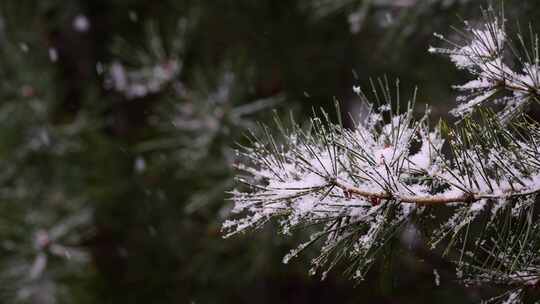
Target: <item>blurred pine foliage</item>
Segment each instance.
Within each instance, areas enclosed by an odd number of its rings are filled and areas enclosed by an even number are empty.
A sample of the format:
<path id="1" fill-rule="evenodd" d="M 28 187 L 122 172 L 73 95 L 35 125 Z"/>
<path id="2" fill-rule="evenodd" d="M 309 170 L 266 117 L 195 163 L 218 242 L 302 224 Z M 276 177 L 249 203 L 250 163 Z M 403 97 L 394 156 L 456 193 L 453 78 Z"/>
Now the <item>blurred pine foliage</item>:
<path id="1" fill-rule="evenodd" d="M 300 117 L 319 107 L 332 108 L 334 96 L 354 111 L 351 86 L 383 73 L 400 77 L 405 86 L 419 84 L 425 96 L 432 96 L 443 113 L 452 97 L 449 86 L 457 76 L 450 67 L 441 74 L 444 59 L 422 56 L 432 40 L 431 33 L 443 30 L 457 20 L 456 14 L 467 17 L 472 6 L 468 2 L 422 7 L 395 8 L 383 14 L 375 9 L 359 31 L 350 32 L 349 11 L 343 10 L 321 16 L 314 7 L 303 1 L 243 0 L 233 1 L 53 0 L 5 0 L 0 3 L 0 201 L 0 296 L 5 303 L 300 303 L 356 303 L 364 301 L 415 303 L 444 296 L 443 302 L 451 303 L 466 296 L 460 289 L 433 290 L 432 265 L 443 267 L 437 257 L 424 256 L 425 263 L 413 263 L 408 255 L 391 266 L 386 262 L 369 282 L 354 289 L 353 283 L 334 276 L 323 282 L 306 276 L 303 265 L 282 266 L 281 258 L 290 246 L 268 233 L 223 242 L 220 227 L 230 208 L 225 191 L 232 189 L 232 148 L 257 121 L 269 121 L 273 107 L 285 116 L 293 109 Z M 506 1 L 510 12 L 521 20 L 535 20 L 540 11 L 535 1 Z M 401 24 L 380 23 L 405 10 L 409 13 Z M 393 276 L 388 273 L 403 266 L 409 271 Z M 406 34 L 396 27 L 407 24 Z"/>

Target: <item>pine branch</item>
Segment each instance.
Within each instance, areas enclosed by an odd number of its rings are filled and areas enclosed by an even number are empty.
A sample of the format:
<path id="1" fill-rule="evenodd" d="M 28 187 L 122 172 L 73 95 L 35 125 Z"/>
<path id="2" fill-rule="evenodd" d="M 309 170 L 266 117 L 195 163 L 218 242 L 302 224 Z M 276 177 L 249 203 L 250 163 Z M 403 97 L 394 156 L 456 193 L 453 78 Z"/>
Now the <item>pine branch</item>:
<path id="1" fill-rule="evenodd" d="M 534 101 L 538 101 L 540 97 L 540 59 L 538 49 L 538 36 L 531 31 L 532 50 L 529 50 L 522 35 L 517 35 L 517 43 L 507 34 L 506 21 L 503 8 L 499 13 L 491 6 L 483 12 L 483 26 L 479 28 L 472 27 L 469 23 L 465 21 L 465 31 L 455 30 L 465 43 L 449 41 L 440 34 L 435 34 L 436 37 L 448 43 L 452 48 L 438 48 L 430 47 L 428 52 L 446 55 L 456 64 L 457 68 L 468 72 L 476 78 L 462 85 L 454 86 L 458 90 L 466 94 L 457 99 L 462 102 L 452 113 L 460 117 L 468 116 L 477 108 L 488 105 L 504 105 L 499 115 L 500 120 L 507 123 L 521 113 Z M 517 69 L 511 68 L 517 65 Z"/>
<path id="2" fill-rule="evenodd" d="M 434 127 L 430 126 L 429 107 L 421 118 L 414 117 L 415 91 L 402 114 L 398 109 L 401 104 L 398 81 L 395 95 L 386 78 L 372 83 L 373 101 L 358 87 L 352 88 L 369 110 L 364 121 L 349 129 L 331 122 L 326 113 L 313 117 L 307 130 L 292 121 L 289 130 L 279 124 L 280 138 L 272 135 L 269 127 L 262 126 L 262 136 L 252 135 L 252 145 L 239 149 L 237 169 L 243 173 L 236 179 L 245 186 L 231 193 L 235 212 L 239 216 L 224 223 L 223 228 L 228 236 L 259 227 L 276 217 L 285 235 L 294 229 L 309 226 L 312 233 L 310 240 L 294 249 L 284 258 L 285 263 L 310 246 L 320 243 L 320 255 L 314 259 L 311 274 L 323 267 L 323 278 L 339 261 L 349 262 L 348 270 L 354 278 L 363 279 L 373 263 L 395 236 L 409 223 L 417 219 L 427 220 L 431 207 L 448 208 L 451 214 L 445 222 L 436 217 L 436 228 L 426 233 L 432 248 L 445 244 L 444 256 L 455 251 L 459 275 L 465 283 L 499 283 L 518 288 L 506 295 L 511 300 L 519 300 L 523 293 L 522 286 L 536 284 L 538 253 L 537 247 L 527 245 L 535 233 L 538 219 L 532 220 L 535 200 L 540 190 L 540 125 L 523 114 L 532 101 L 537 99 L 540 89 L 538 73 L 539 51 L 535 44 L 526 61 L 516 56 L 523 70 L 516 72 L 504 63 L 506 51 L 512 49 L 505 28 L 504 13 L 496 14 L 493 8 L 483 11 L 485 25 L 479 29 L 467 26 L 464 36 L 467 41 L 464 45 L 453 43 L 453 49 L 429 49 L 433 52 L 447 54 L 458 68 L 466 70 L 478 78 L 456 88 L 465 94 L 457 100 L 462 102 L 454 111 L 461 119 L 458 125 L 451 127 L 443 121 Z M 482 107 L 492 101 L 493 109 Z M 496 105 L 502 105 L 503 109 L 498 113 Z M 477 253 L 470 253 L 471 245 Z"/>
<path id="3" fill-rule="evenodd" d="M 327 113 L 311 119 L 311 127 L 308 131 L 293 123 L 287 131 L 281 124 L 277 127 L 282 133 L 280 139 L 271 135 L 268 127 L 263 127 L 263 136 L 252 135 L 252 147 L 242 147 L 238 153 L 240 161 L 236 168 L 246 174 L 237 178 L 246 188 L 231 193 L 235 206 L 232 212 L 240 214 L 239 218 L 227 221 L 223 227 L 228 236 L 261 226 L 273 218 L 279 218 L 284 234 L 298 227 L 311 226 L 315 231 L 309 241 L 292 250 L 286 257 L 287 261 L 315 243 L 321 243 L 320 255 L 313 260 L 312 274 L 324 267 L 323 276 L 340 261 L 348 260 L 350 273 L 356 278 L 363 278 L 373 262 L 404 226 L 418 217 L 425 219 L 428 207 L 451 208 L 452 216 L 429 233 L 431 247 L 435 247 L 447 240 L 445 255 L 455 248 L 458 252 L 457 264 L 462 268 L 469 256 L 467 244 L 485 244 L 483 235 L 476 236 L 469 230 L 472 224 L 479 221 L 489 209 L 493 215 L 483 224 L 484 228 L 498 225 L 502 211 L 512 209 L 512 213 L 522 214 L 531 207 L 531 202 L 540 191 L 540 125 L 523 115 L 523 108 L 538 91 L 536 83 L 526 81 L 534 78 L 534 74 L 519 74 L 510 70 L 501 60 L 507 38 L 502 17 L 489 10 L 485 11 L 487 25 L 481 30 L 469 28 L 471 42 L 454 50 L 431 49 L 436 52 L 449 54 L 457 66 L 477 75 L 478 79 L 459 88 L 468 94 L 455 112 L 463 116 L 458 127 L 451 127 L 442 122 L 435 127 L 429 127 L 429 108 L 420 119 L 413 117 L 416 91 L 403 114 L 393 109 L 401 104 L 398 85 L 393 95 L 387 79 L 379 79 L 372 88 L 375 104 L 357 87 L 352 88 L 370 110 L 364 122 L 349 129 L 329 121 Z M 513 95 L 497 101 L 507 103 L 501 115 L 479 107 L 501 91 L 511 91 Z M 518 276 L 535 277 L 523 268 L 508 267 L 505 283 L 510 284 L 520 283 Z M 515 247 L 514 238 L 505 237 L 486 250 Z M 484 267 L 483 277 L 497 273 L 507 260 Z M 524 229 L 510 230 L 518 237 L 526 237 Z M 534 73 L 532 65 L 522 64 Z"/>
<path id="4" fill-rule="evenodd" d="M 509 189 L 498 195 L 486 193 L 464 193 L 460 195 L 452 196 L 441 196 L 437 195 L 427 196 L 409 196 L 384 192 L 370 192 L 348 185 L 336 180 L 330 182 L 341 189 L 346 193 L 366 198 L 373 201 L 373 199 L 380 200 L 394 200 L 403 203 L 408 203 L 420 205 L 441 205 L 459 203 L 469 204 L 487 199 L 494 200 L 509 199 L 532 195 L 540 193 L 540 187 L 524 191 L 513 191 Z"/>

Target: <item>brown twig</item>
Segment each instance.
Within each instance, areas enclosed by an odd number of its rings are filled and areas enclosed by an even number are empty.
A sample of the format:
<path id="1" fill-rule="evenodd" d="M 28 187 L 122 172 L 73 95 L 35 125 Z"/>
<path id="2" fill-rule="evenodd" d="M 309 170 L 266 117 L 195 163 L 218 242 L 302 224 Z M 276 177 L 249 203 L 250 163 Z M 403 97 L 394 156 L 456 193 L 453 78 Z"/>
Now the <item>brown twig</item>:
<path id="1" fill-rule="evenodd" d="M 452 196 L 433 195 L 431 196 L 408 196 L 398 195 L 386 192 L 371 192 L 347 185 L 337 180 L 333 180 L 332 183 L 336 186 L 340 188 L 346 193 L 357 196 L 364 197 L 370 200 L 374 198 L 382 200 L 387 200 L 394 199 L 403 203 L 411 203 L 421 205 L 442 205 L 456 203 L 470 204 L 485 199 L 497 199 L 519 197 L 535 194 L 540 192 L 540 187 L 536 189 L 530 189 L 526 191 L 516 192 L 510 192 L 499 195 L 493 194 L 469 193 L 464 193 L 460 195 Z"/>

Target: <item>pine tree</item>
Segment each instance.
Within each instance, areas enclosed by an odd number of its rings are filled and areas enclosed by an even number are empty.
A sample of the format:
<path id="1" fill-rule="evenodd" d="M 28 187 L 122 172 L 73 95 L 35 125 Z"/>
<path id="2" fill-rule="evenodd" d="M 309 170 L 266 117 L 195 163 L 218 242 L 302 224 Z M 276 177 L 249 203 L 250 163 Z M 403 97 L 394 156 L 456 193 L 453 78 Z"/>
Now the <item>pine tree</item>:
<path id="1" fill-rule="evenodd" d="M 429 93 L 439 101 L 429 118 L 438 117 L 449 95 L 444 82 L 458 73 L 444 71 L 432 63 L 444 56 L 432 56 L 418 64 L 418 50 L 433 31 L 440 31 L 457 12 L 468 17 L 474 1 L 390 1 L 368 0 L 342 1 L 299 0 L 174 1 L 116 0 L 4 0 L 0 2 L 0 168 L 0 296 L 2 303 L 239 303 L 322 302 L 355 303 L 360 299 L 402 297 L 404 301 L 419 302 L 425 296 L 392 291 L 393 266 L 390 260 L 396 256 L 397 235 L 410 246 L 429 222 L 422 215 L 399 226 L 373 262 L 368 283 L 353 289 L 354 282 L 330 272 L 324 283 L 308 276 L 301 263 L 281 265 L 281 256 L 295 243 L 320 227 L 314 224 L 286 239 L 275 236 L 271 226 L 259 234 L 223 241 L 219 229 L 232 207 L 225 193 L 234 187 L 232 166 L 246 167 L 241 157 L 237 162 L 231 148 L 235 142 L 254 148 L 241 134 L 257 129 L 257 121 L 272 123 L 272 108 L 277 107 L 276 121 L 283 127 L 266 129 L 262 136 L 291 131 L 283 113 L 294 109 L 296 119 L 301 122 L 312 106 L 332 108 L 328 92 L 348 102 L 352 78 L 363 84 L 365 75 L 381 73 L 403 74 L 402 83 L 422 83 L 418 103 Z M 435 262 L 433 274 L 445 289 L 421 290 L 426 295 L 452 294 L 446 298 L 451 303 L 462 297 L 462 289 L 453 284 L 440 263 Z M 486 268 L 465 254 L 460 265 L 466 284 L 494 282 Z M 409 115 L 415 138 L 411 140 L 411 156 L 423 147 L 419 129 L 427 134 L 439 128 L 444 139 L 449 136 L 444 126 L 431 127 L 427 117 L 416 122 L 418 112 Z M 508 16 L 535 19 L 538 3 L 508 0 Z M 511 254 L 531 237 L 521 234 L 506 246 L 495 254 Z M 504 235 L 515 231 L 506 226 L 527 223 L 511 221 L 505 226 L 489 226 L 486 235 Z M 312 124 L 328 133 L 328 121 L 338 118 L 331 112 Z M 343 117 L 343 125 L 333 126 L 331 134 L 350 131 L 347 115 Z M 391 114 L 384 106 L 382 120 L 372 123 L 378 133 Z M 517 251 L 517 265 L 529 264 L 528 250 Z M 418 263 L 403 272 L 412 277 L 426 270 Z M 459 234 L 447 255 L 452 258 L 463 234 Z M 406 184 L 415 186 L 423 173 L 414 173 Z M 437 217 L 448 216 L 442 207 L 429 209 Z M 352 202 L 358 198 L 352 191 L 339 192 Z M 320 136 L 316 147 L 327 147 L 328 137 Z M 302 257 L 308 261 L 317 247 L 312 246 Z M 385 199 L 368 198 L 369 203 L 384 205 Z M 394 99 L 392 116 L 402 115 Z M 516 276 L 500 275 L 504 284 Z M 439 242 L 442 250 L 452 235 Z M 308 132 L 304 124 L 293 132 Z M 415 279 L 413 284 L 425 285 L 426 280 Z M 344 111 L 351 110 L 346 102 L 340 105 Z M 442 149 L 446 158 L 449 145 L 445 143 Z M 528 103 L 515 102 L 525 111 Z M 437 192 L 449 191 L 440 183 Z M 349 266 L 345 263 L 337 263 L 334 269 Z M 389 88 L 384 79 L 377 86 Z M 343 223 L 343 231 L 355 226 Z M 498 262 L 485 256 L 489 265 Z M 517 121 L 511 114 L 505 121 Z M 380 108 L 371 106 L 372 115 Z M 429 180 L 420 183 L 428 188 Z"/>
<path id="2" fill-rule="evenodd" d="M 123 1 L 46 1 L 3 1 L 0 5 L 0 114 L 2 121 L 0 151 L 2 210 L 0 218 L 0 298 L 6 303 L 93 303 L 100 302 L 161 303 L 197 301 L 205 302 L 246 297 L 237 291 L 258 276 L 265 275 L 268 282 L 282 273 L 266 265 L 278 249 L 272 246 L 261 252 L 261 247 L 254 244 L 223 242 L 218 228 L 229 208 L 224 203 L 224 191 L 232 188 L 231 147 L 243 131 L 254 126 L 253 118 L 283 102 L 285 96 L 272 92 L 257 93 L 253 66 L 239 53 L 217 58 L 211 49 L 208 56 L 195 41 L 196 35 L 207 34 L 197 14 L 209 15 L 216 8 L 210 4 L 175 1 L 151 12 L 149 3 L 127 4 Z M 273 236 L 267 235 L 260 238 L 267 243 Z M 246 257 L 259 257 L 258 262 Z"/>
<path id="3" fill-rule="evenodd" d="M 472 79 L 455 87 L 461 94 L 456 108 L 450 112 L 458 119 L 454 125 L 441 120 L 433 126 L 428 107 L 420 118 L 415 113 L 416 90 L 404 108 L 398 80 L 394 86 L 386 77 L 372 81 L 369 93 L 359 87 L 352 88 L 367 108 L 366 115 L 357 119 L 352 128 L 345 128 L 341 116 L 335 124 L 324 111 L 310 120 L 309 127 L 303 127 L 294 121 L 286 123 L 277 118 L 275 126 L 281 135 L 275 137 L 268 126 L 250 135 L 251 143 L 238 150 L 238 189 L 230 193 L 235 204 L 234 212 L 240 215 L 224 223 L 223 228 L 228 236 L 261 227 L 273 219 L 278 219 L 282 233 L 288 235 L 299 229 L 307 231 L 310 237 L 283 258 L 285 263 L 310 247 L 317 246 L 319 254 L 312 261 L 311 274 L 321 273 L 323 279 L 333 269 L 343 264 L 351 278 L 361 280 L 408 226 L 418 228 L 434 250 L 439 250 L 454 263 L 458 279 L 465 285 L 481 285 L 502 286 L 505 291 L 487 302 L 520 303 L 538 299 L 537 284 L 540 278 L 538 249 L 540 224 L 535 208 L 537 194 L 540 190 L 540 125 L 526 113 L 540 100 L 540 52 L 537 35 L 530 26 L 527 34 L 510 34 L 504 11 L 490 7 L 482 11 L 482 24 L 465 22 L 464 30 L 456 30 L 456 37 L 448 39 L 436 34 L 448 47 L 438 48 L 430 47 L 429 52 L 448 56 L 457 68 L 467 72 Z"/>
<path id="4" fill-rule="evenodd" d="M 84 58 L 70 61 L 69 38 L 78 41 L 87 39 L 99 24 L 93 23 L 80 6 L 44 1 L 35 9 L 13 3 L 2 3 L 0 11 L 2 18 L 0 40 L 2 142 L 0 146 L 2 174 L 0 189 L 2 194 L 0 294 L 3 302 L 24 303 L 99 302 L 95 285 L 107 280 L 107 270 L 100 265 L 130 252 L 120 244 L 114 242 L 110 251 L 102 253 L 108 238 L 135 233 L 124 226 L 128 221 L 140 224 L 148 236 L 141 236 L 135 241 L 143 243 L 165 230 L 169 237 L 161 237 L 144 248 L 151 253 L 179 241 L 209 247 L 199 262 L 192 260 L 181 275 L 190 276 L 192 286 L 181 299 L 197 297 L 209 281 L 222 279 L 209 278 L 209 274 L 227 251 L 236 247 L 224 243 L 219 236 L 219 214 L 223 212 L 222 199 L 224 191 L 230 188 L 229 146 L 241 131 L 253 123 L 250 118 L 280 102 L 283 96 L 269 96 L 248 102 L 251 94 L 242 63 L 226 62 L 214 70 L 182 66 L 196 18 L 178 18 L 166 32 L 157 20 L 139 20 L 135 11 L 130 12 L 129 19 L 133 26 L 142 28 L 136 41 L 115 34 L 107 46 L 107 61 L 99 61 L 87 54 L 76 54 Z M 178 259 L 192 259 L 199 248 L 184 246 L 183 251 L 171 249 L 169 254 Z M 122 210 L 122 216 L 115 215 L 116 209 L 126 207 L 117 201 L 133 195 L 142 197 L 136 206 Z M 137 112 L 150 101 L 156 105 L 143 111 L 144 117 L 133 126 L 128 111 Z M 140 216 L 146 211 L 143 202 L 152 200 L 152 216 Z M 28 21 L 32 30 L 18 26 L 19 19 Z M 130 297 L 113 291 L 109 297 L 118 297 L 124 301 Z M 134 268 L 131 272 L 150 277 L 148 271 Z M 158 301 L 171 295 L 151 294 Z M 162 254 L 159 258 L 168 262 L 174 258 Z M 171 181 L 155 183 L 162 175 Z M 231 262 L 231 272 L 239 266 Z M 35 28 L 44 24 L 41 32 Z"/>

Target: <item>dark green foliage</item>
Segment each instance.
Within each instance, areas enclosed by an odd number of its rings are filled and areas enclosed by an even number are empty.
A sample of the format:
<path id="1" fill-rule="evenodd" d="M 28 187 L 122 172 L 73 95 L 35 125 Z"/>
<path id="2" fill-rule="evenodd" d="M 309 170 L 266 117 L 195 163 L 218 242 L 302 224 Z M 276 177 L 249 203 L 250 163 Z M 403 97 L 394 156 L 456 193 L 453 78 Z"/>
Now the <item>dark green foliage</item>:
<path id="1" fill-rule="evenodd" d="M 0 6 L 0 296 L 5 303 L 325 303 L 390 302 L 395 298 L 405 303 L 426 302 L 428 297 L 447 298 L 443 304 L 466 298 L 464 291 L 453 286 L 435 291 L 430 267 L 443 263 L 436 257 L 424 257 L 427 262 L 413 262 L 413 257 L 402 258 L 399 243 L 387 258 L 396 260 L 375 267 L 373 279 L 353 289 L 354 283 L 330 274 L 325 283 L 307 275 L 301 261 L 284 267 L 280 260 L 290 247 L 289 241 L 277 240 L 270 231 L 224 242 L 219 228 L 231 208 L 224 191 L 232 189 L 232 148 L 257 121 L 270 121 L 272 107 L 285 114 L 294 109 L 301 116 L 316 107 L 332 108 L 334 95 L 344 103 L 344 111 L 355 109 L 350 87 L 382 73 L 401 76 L 404 86 L 422 84 L 420 102 L 425 102 L 424 96 L 433 96 L 435 111 L 445 113 L 451 99 L 449 85 L 454 82 L 456 72 L 441 72 L 442 59 L 421 55 L 432 41 L 431 32 L 445 30 L 458 12 L 468 17 L 468 6 L 432 7 L 410 8 L 402 22 L 411 26 L 407 33 L 370 24 L 354 35 L 350 32 L 345 11 L 317 19 L 303 1 L 248 0 L 228 1 L 58 0 L 2 0 Z M 181 67 L 156 90 L 130 98 L 109 84 L 115 62 L 122 65 L 125 72 L 160 67 L 167 70 L 173 60 Z M 533 1 L 514 6 L 511 0 L 509 13 L 520 17 L 537 14 Z M 88 29 L 73 27 L 76 21 L 88 21 Z"/>

